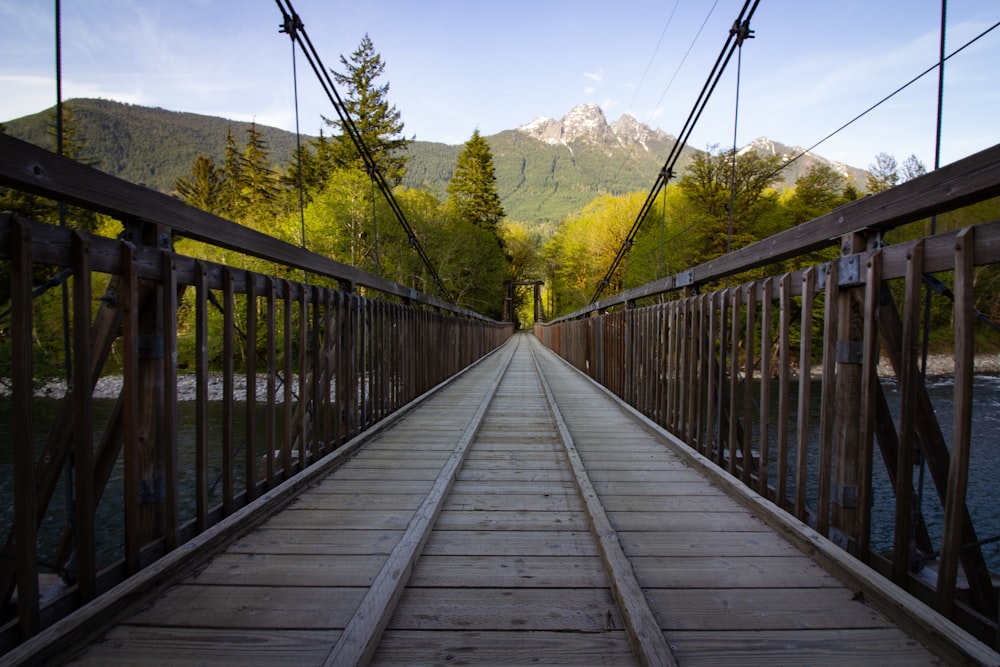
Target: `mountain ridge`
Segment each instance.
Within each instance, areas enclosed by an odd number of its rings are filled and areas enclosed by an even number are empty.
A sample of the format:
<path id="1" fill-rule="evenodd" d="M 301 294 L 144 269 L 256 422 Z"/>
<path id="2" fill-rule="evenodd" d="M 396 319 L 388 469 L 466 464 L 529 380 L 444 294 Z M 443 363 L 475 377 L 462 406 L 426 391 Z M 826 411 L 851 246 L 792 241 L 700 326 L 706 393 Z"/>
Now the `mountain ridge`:
<path id="1" fill-rule="evenodd" d="M 518 127 L 485 137 L 492 147 L 499 194 L 508 218 L 550 228 L 570 213 L 580 210 L 598 196 L 648 190 L 677 139 L 660 128 L 653 129 L 627 114 L 610 123 L 597 104 L 581 104 L 557 120 L 540 116 Z M 231 131 L 241 147 L 251 123 L 191 113 L 97 99 L 68 100 L 80 132 L 101 169 L 121 178 L 169 192 L 177 178 L 190 175 L 191 164 L 198 155 L 206 154 L 218 164 L 223 161 L 227 133 Z M 443 199 L 461 146 L 417 140 L 410 145 L 408 171 L 402 182 L 404 186 L 425 189 Z M 813 162 L 826 162 L 863 188 L 865 172 L 761 136 L 742 148 L 782 156 L 785 160 L 804 152 L 783 174 L 785 186 L 790 186 Z M 52 113 L 52 109 L 5 122 L 9 134 L 39 145 L 50 146 L 49 126 Z M 295 152 L 295 134 L 270 126 L 256 125 L 269 146 L 272 162 L 284 165 Z M 685 147 L 677 164 L 681 175 L 697 149 Z"/>

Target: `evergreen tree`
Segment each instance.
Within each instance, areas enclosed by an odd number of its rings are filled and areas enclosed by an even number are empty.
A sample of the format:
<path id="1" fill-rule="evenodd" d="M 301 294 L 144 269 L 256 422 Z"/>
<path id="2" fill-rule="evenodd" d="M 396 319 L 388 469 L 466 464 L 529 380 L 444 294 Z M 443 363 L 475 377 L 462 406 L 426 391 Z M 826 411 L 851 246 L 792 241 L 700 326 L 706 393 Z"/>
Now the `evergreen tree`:
<path id="1" fill-rule="evenodd" d="M 238 218 L 241 213 L 240 194 L 242 178 L 242 163 L 240 150 L 230 127 L 227 131 L 224 161 L 222 171 L 219 193 L 219 204 L 217 212 L 222 216 L 232 219 Z"/>
<path id="2" fill-rule="evenodd" d="M 350 59 L 341 56 L 340 61 L 344 69 L 342 73 L 332 72 L 336 83 L 347 88 L 344 97 L 344 107 L 381 174 L 392 185 L 399 185 L 405 173 L 407 158 L 403 153 L 411 141 L 402 136 L 404 125 L 399 111 L 386 100 L 390 84 L 377 85 L 376 80 L 384 74 L 385 65 L 367 33 L 358 48 L 351 54 Z M 332 157 L 337 165 L 365 169 L 365 164 L 341 120 L 323 119 L 341 132 L 334 142 Z"/>
<path id="3" fill-rule="evenodd" d="M 505 215 L 496 187 L 496 179 L 492 155 L 489 145 L 476 129 L 457 158 L 455 168 L 447 189 L 450 207 L 454 209 L 458 215 L 482 228 L 496 233 L 499 224 Z"/>
<path id="4" fill-rule="evenodd" d="M 187 204 L 209 212 L 216 213 L 220 203 L 218 199 L 222 186 L 222 176 L 213 161 L 208 156 L 200 155 L 195 159 L 192 165 L 190 178 L 180 178 L 175 181 L 174 187 L 183 198 Z"/>
<path id="5" fill-rule="evenodd" d="M 239 190 L 244 219 L 266 220 L 274 215 L 279 191 L 277 176 L 269 160 L 269 149 L 263 136 L 253 122 L 247 132 L 247 142 L 240 158 L 239 179 Z"/>

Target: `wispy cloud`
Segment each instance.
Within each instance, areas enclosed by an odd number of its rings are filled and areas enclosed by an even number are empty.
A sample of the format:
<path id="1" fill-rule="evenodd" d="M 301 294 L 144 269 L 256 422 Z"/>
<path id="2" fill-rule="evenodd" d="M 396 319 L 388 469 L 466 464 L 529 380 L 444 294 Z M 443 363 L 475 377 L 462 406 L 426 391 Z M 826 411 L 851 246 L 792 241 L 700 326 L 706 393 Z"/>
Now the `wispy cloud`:
<path id="1" fill-rule="evenodd" d="M 585 78 L 599 83 L 603 81 L 604 75 L 604 68 L 600 67 L 597 71 L 589 72 L 584 72 L 583 75 Z"/>

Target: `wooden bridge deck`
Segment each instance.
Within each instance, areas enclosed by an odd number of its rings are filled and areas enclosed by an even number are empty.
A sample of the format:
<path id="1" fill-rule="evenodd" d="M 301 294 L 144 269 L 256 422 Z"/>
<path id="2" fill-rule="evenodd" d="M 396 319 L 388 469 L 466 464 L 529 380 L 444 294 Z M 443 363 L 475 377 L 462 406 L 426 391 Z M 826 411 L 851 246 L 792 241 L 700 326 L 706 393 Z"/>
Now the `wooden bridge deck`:
<path id="1" fill-rule="evenodd" d="M 73 659 L 79 665 L 148 664 L 398 664 L 677 664 L 686 665 L 863 664 L 944 664 L 951 659 L 934 654 L 887 619 L 675 451 L 670 444 L 526 335 L 515 339 L 367 443 L 342 466 L 303 493 L 283 511 L 241 536 L 199 569 L 140 607 Z M 554 418 L 535 359 L 564 420 Z M 481 427 L 469 428 L 480 414 Z"/>

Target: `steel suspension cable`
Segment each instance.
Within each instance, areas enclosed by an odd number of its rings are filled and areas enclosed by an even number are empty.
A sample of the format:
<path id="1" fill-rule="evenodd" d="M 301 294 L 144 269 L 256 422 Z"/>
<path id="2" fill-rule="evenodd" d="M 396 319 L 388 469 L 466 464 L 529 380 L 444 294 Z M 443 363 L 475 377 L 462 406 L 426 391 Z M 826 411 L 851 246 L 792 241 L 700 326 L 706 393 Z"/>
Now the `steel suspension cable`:
<path id="1" fill-rule="evenodd" d="M 352 142 L 390 207 L 407 237 L 410 244 L 417 252 L 431 276 L 442 298 L 450 302 L 454 301 L 433 265 L 394 196 L 391 188 L 381 172 L 369 148 L 365 143 L 336 88 L 327 69 L 305 30 L 302 21 L 289 0 L 276 0 L 277 5 L 282 14 L 285 24 L 293 28 L 292 40 L 297 42 L 319 81 L 340 120 L 341 126 Z"/>
<path id="2" fill-rule="evenodd" d="M 742 29 L 749 30 L 749 22 L 759 3 L 759 0 L 747 0 L 734 23 L 705 83 L 666 160 L 633 224 L 618 250 L 606 274 L 599 284 L 589 303 L 595 303 L 607 287 L 625 256 L 629 251 L 644 220 L 660 192 L 675 174 L 674 168 L 688 139 L 740 41 L 738 37 Z"/>
<path id="3" fill-rule="evenodd" d="M 771 173 L 769 177 L 774 176 L 786 167 L 807 154 L 874 110 L 893 97 L 912 85 L 937 68 L 991 32 L 1000 27 L 1000 20 L 987 28 L 939 61 L 924 70 L 863 111 L 787 161 L 778 169 Z"/>

